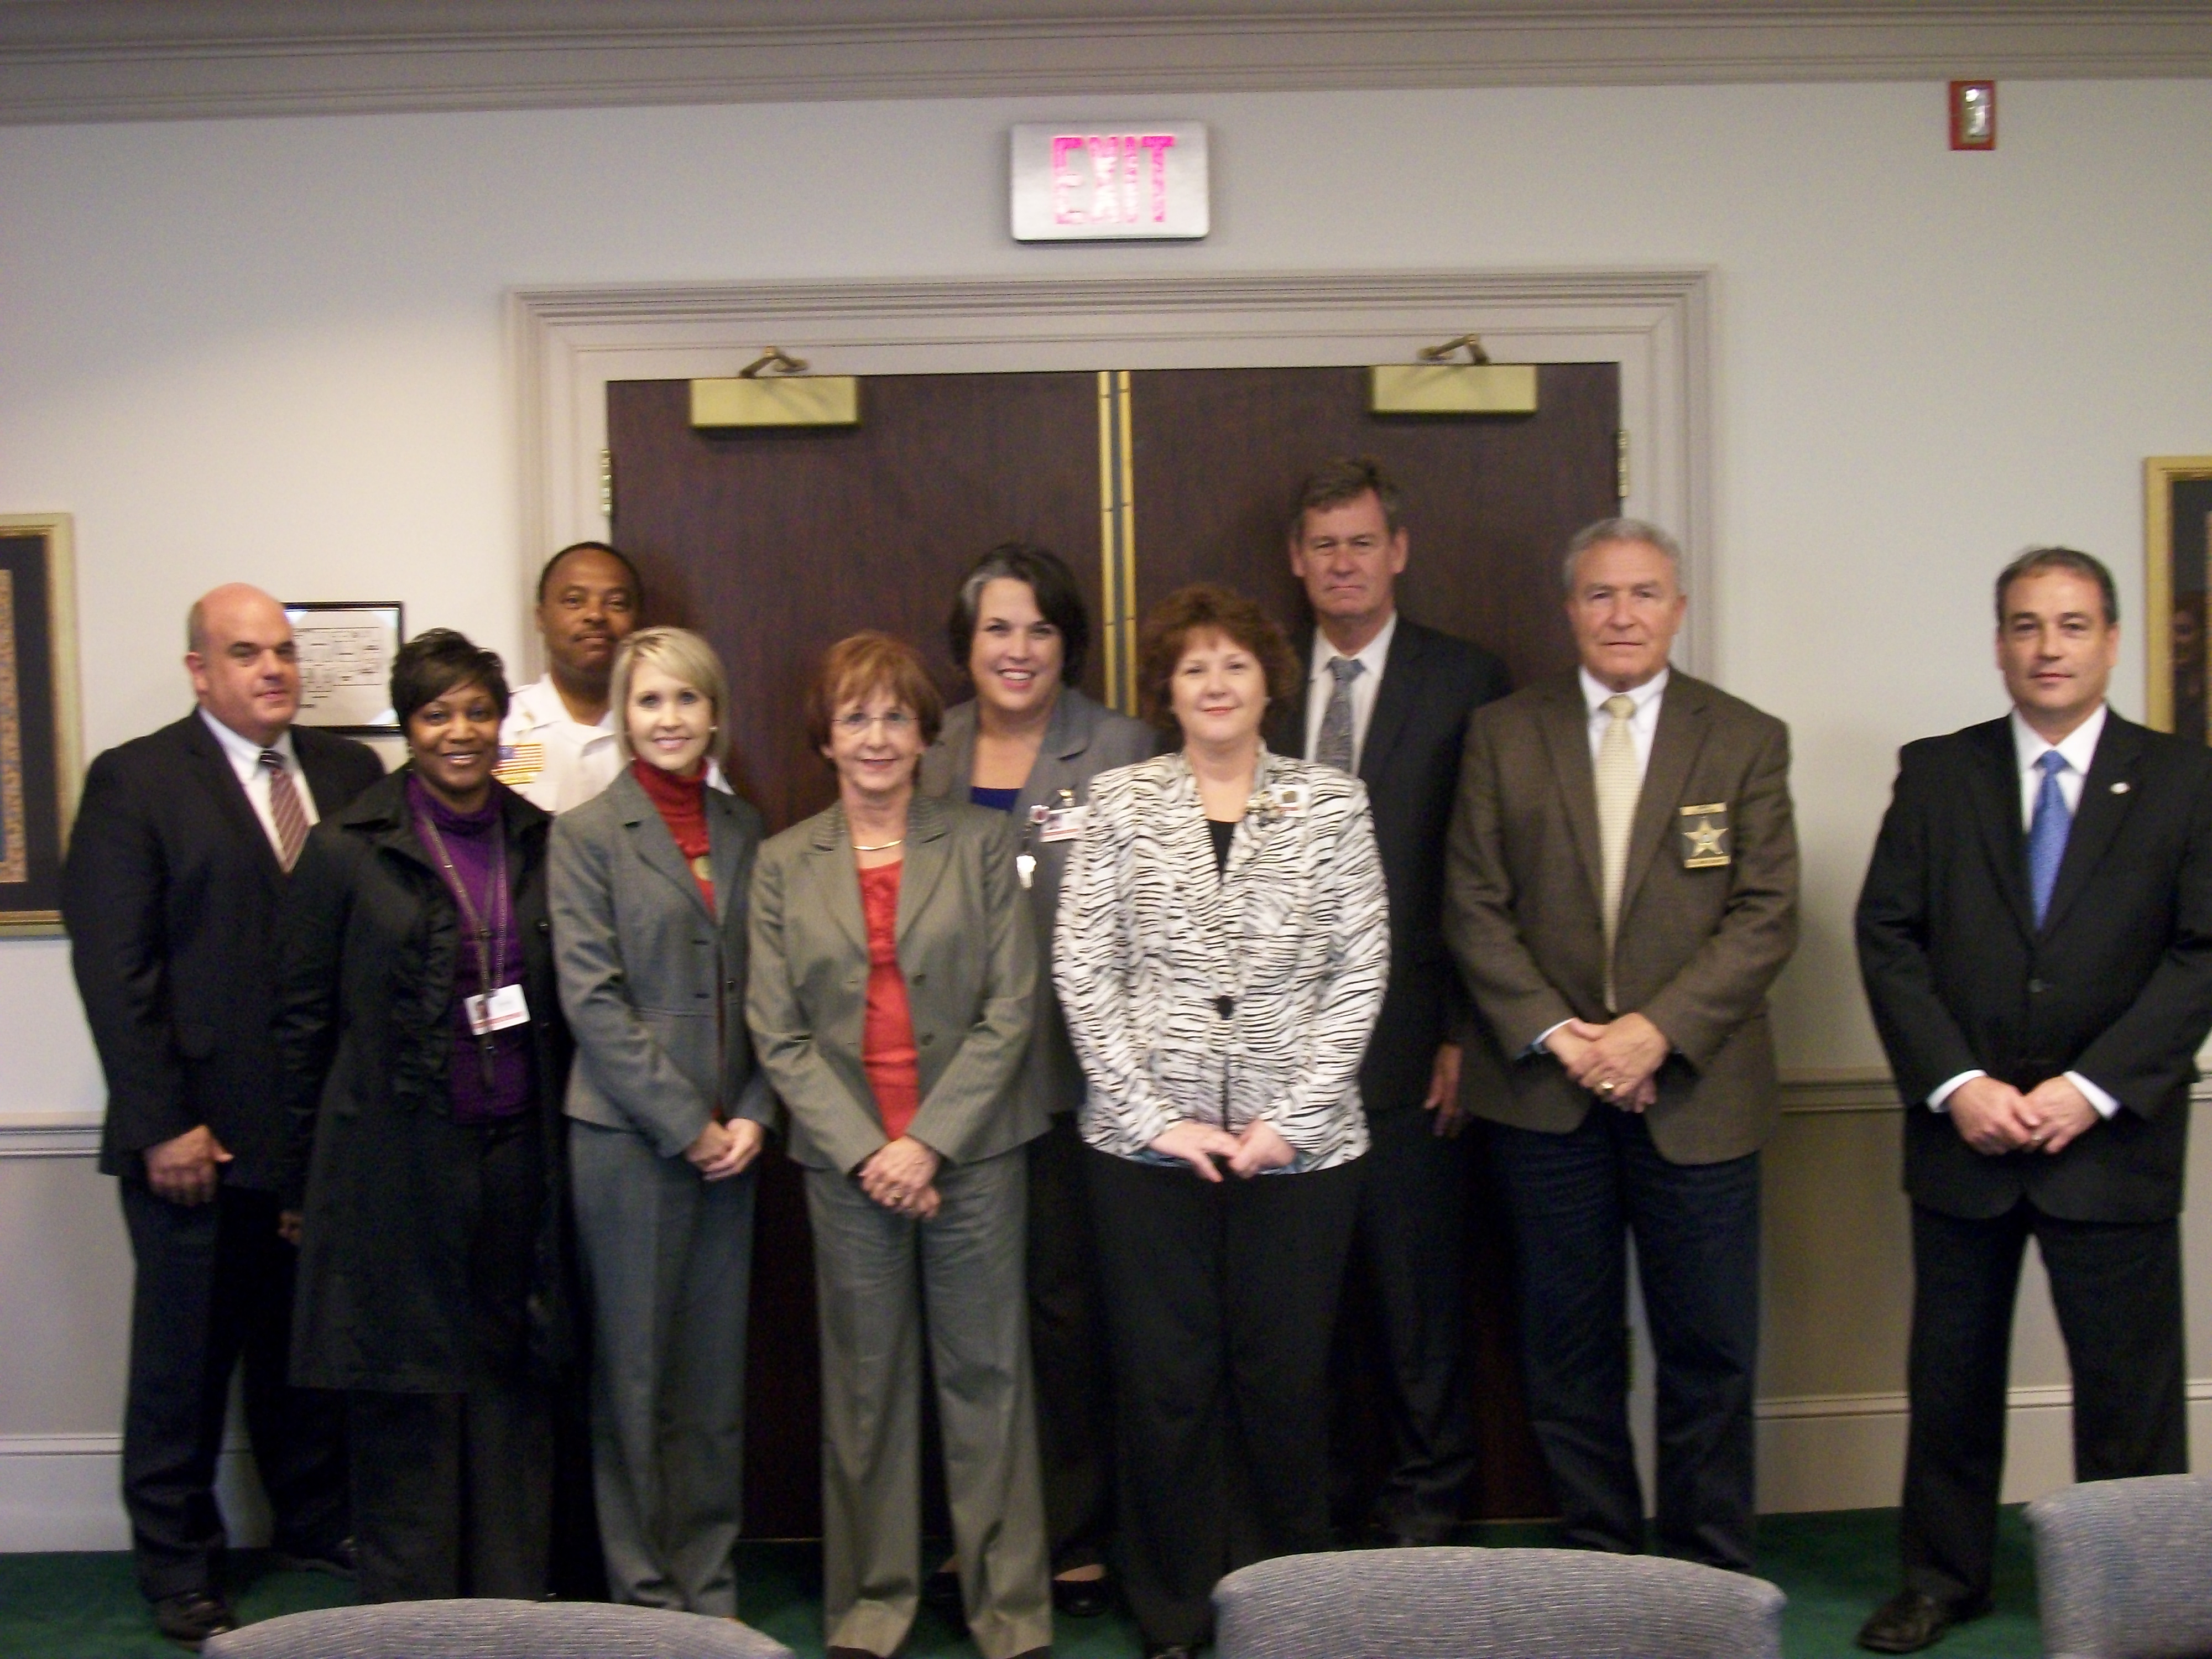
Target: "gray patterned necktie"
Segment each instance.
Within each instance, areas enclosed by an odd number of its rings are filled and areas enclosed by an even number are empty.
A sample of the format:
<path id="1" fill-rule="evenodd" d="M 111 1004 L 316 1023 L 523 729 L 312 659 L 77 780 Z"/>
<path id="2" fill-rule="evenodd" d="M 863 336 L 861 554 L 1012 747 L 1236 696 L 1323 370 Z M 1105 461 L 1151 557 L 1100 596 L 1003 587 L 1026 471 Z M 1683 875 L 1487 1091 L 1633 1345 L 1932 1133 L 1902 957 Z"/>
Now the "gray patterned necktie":
<path id="1" fill-rule="evenodd" d="M 1353 772 L 1353 728 L 1351 688 L 1352 681 L 1364 672 L 1364 665 L 1358 659 L 1334 656 L 1328 665 L 1334 681 L 1319 730 L 1313 757 L 1315 762 L 1348 773 Z"/>

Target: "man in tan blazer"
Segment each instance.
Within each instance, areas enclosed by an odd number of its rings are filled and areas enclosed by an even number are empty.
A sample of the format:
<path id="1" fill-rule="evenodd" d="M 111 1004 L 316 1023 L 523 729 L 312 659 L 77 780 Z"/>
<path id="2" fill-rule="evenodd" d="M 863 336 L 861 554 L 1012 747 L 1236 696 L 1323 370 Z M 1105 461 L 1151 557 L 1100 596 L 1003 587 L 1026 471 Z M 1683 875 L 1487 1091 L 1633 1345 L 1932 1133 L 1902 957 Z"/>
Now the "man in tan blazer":
<path id="1" fill-rule="evenodd" d="M 1797 858 L 1787 783 L 1788 735 L 1781 722 L 1668 665 L 1686 607 L 1677 546 L 1662 529 L 1611 519 L 1577 533 L 1565 556 L 1566 607 L 1581 667 L 1478 709 L 1470 723 L 1448 858 L 1447 935 L 1488 1033 L 1487 1054 L 1469 1056 L 1468 1105 L 1482 1119 L 1517 1244 L 1527 1394 L 1571 1543 L 1626 1553 L 1644 1547 L 1644 1504 L 1628 1431 L 1625 1238 L 1632 1237 L 1658 1365 L 1656 1548 L 1724 1568 L 1749 1567 L 1753 1510 L 1752 1396 L 1758 1328 L 1759 1152 L 1777 1111 L 1775 1063 L 1765 996 L 1796 943 Z"/>

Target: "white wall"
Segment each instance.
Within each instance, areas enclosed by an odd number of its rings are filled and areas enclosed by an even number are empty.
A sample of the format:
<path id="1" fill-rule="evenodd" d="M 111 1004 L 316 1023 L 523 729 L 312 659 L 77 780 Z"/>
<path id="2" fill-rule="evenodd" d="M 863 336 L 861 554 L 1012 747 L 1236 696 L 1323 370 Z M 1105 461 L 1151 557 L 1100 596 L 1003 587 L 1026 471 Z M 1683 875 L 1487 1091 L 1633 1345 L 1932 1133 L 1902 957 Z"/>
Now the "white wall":
<path id="1" fill-rule="evenodd" d="M 0 510 L 76 514 L 88 753 L 181 712 L 180 616 L 195 593 L 232 578 L 297 598 L 401 598 L 411 628 L 453 623 L 510 654 L 525 644 L 521 573 L 546 550 L 521 548 L 501 297 L 514 284 L 1115 273 L 1705 264 L 1719 271 L 1717 587 L 1694 599 L 1713 611 L 1722 679 L 1791 722 L 1808 876 L 1805 943 L 1780 992 L 1784 1066 L 1802 1073 L 1880 1063 L 1850 965 L 1847 915 L 1899 742 L 2000 710 L 1988 653 L 1988 578 L 2022 544 L 2062 538 L 2112 560 L 2131 621 L 2141 597 L 2141 458 L 2212 449 L 2212 82 L 2008 83 L 1995 155 L 1948 152 L 1940 84 L 1247 95 L 1115 101 L 1103 112 L 1205 118 L 1213 125 L 1215 232 L 1199 246 L 1022 248 L 1006 235 L 1003 131 L 1012 120 L 1085 113 L 1082 104 L 1019 100 L 438 116 L 0 130 Z M 0 1437 L 111 1431 L 124 1281 L 108 1198 L 69 1160 L 40 1160 L 0 1182 L 0 1233 L 82 1263 L 83 1302 L 63 1320 L 52 1274 L 0 1278 L 0 1322 L 20 1337 L 0 1363 Z M 56 943 L 0 943 L 0 1117 L 97 1112 L 100 1081 Z M 1861 1357 L 1833 1370 L 1901 1379 L 1894 1263 Z M 21 1227 L 59 1182 L 78 1195 L 59 1237 Z M 1777 1242 L 1819 1238 L 1830 1218 L 1813 1182 Z M 2131 635 L 2118 683 L 2122 708 L 2140 711 L 2142 658 Z M 28 1354 L 66 1327 L 82 1339 L 76 1369 Z M 2028 1341 L 2023 1380 L 2063 1381 L 2055 1347 Z M 2198 1305 L 2199 1375 L 2212 1371 L 2212 1304 Z M 1769 1351 L 1808 1340 L 1778 1314 Z"/>

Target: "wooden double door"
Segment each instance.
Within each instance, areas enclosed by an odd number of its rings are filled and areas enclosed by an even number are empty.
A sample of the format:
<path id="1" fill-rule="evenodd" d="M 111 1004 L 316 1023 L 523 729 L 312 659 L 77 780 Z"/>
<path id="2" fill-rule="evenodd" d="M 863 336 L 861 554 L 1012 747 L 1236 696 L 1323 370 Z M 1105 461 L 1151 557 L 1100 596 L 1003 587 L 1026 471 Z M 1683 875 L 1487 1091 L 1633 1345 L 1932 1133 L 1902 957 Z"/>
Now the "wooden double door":
<path id="1" fill-rule="evenodd" d="M 1304 475 L 1333 455 L 1374 455 L 1405 490 L 1413 553 L 1398 595 L 1406 615 L 1486 644 L 1523 684 L 1575 660 L 1559 599 L 1559 555 L 1575 528 L 1617 510 L 1618 365 L 1545 365 L 1533 416 L 1381 418 L 1367 412 L 1365 370 L 1348 368 L 890 376 L 866 380 L 858 427 L 705 433 L 690 428 L 686 381 L 617 381 L 607 387 L 614 538 L 643 569 L 652 620 L 693 626 L 714 641 L 730 673 L 735 779 L 776 830 L 822 808 L 836 793 L 829 767 L 807 744 L 801 703 L 813 669 L 829 644 L 861 628 L 882 629 L 919 644 L 951 702 L 969 695 L 946 640 L 946 619 L 960 576 L 989 545 L 1015 538 L 1053 547 L 1074 569 L 1094 617 L 1094 646 L 1080 681 L 1094 696 L 1132 708 L 1135 622 L 1151 605 L 1188 581 L 1220 581 L 1256 598 L 1279 618 L 1303 653 L 1312 624 L 1286 559 L 1285 529 Z M 811 1247 L 797 1171 L 773 1153 L 763 1170 L 755 1255 L 748 1399 L 746 1533 L 761 1538 L 819 1534 L 818 1376 Z M 1467 1501 L 1469 1519 L 1548 1514 L 1549 1491 L 1521 1402 L 1507 1249 L 1500 1219 L 1478 1188 L 1470 1267 L 1480 1468 Z M 1374 1373 L 1358 1359 L 1376 1347 L 1371 1298 L 1357 1273 L 1348 1281 L 1337 1429 L 1346 1452 L 1340 1508 L 1356 1515 L 1381 1478 L 1384 1439 Z"/>

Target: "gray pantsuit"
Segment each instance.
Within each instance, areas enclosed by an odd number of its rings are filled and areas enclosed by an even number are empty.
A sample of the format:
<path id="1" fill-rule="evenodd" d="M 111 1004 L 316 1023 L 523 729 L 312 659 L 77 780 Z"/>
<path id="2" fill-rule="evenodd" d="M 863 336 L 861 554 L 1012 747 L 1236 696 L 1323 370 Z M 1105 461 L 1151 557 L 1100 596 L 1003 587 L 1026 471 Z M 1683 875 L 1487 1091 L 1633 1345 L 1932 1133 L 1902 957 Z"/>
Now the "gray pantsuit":
<path id="1" fill-rule="evenodd" d="M 929 1331 L 968 1626 L 985 1659 L 1003 1659 L 1051 1643 L 1051 1607 L 1024 1285 L 1026 1144 L 1045 1129 L 1042 1108 L 1012 1085 L 1030 1044 L 1037 973 L 1033 928 L 1015 871 L 1016 839 L 1002 814 L 918 795 L 910 801 L 896 921 L 896 954 L 915 1028 L 921 1103 L 906 1133 L 939 1154 L 939 1215 L 920 1224 L 874 1205 L 851 1177 L 887 1140 L 862 1061 L 868 940 L 849 830 L 837 806 L 782 833 L 762 848 L 750 896 L 753 966 L 747 1010 L 761 1063 L 790 1113 L 790 1154 L 804 1167 L 816 1250 L 822 1354 L 827 1644 L 892 1655 L 907 1637 L 921 1584 L 921 1334 Z"/>
<path id="2" fill-rule="evenodd" d="M 706 1183 L 684 1160 L 660 1158 L 637 1135 L 576 1121 L 570 1131 L 571 1183 L 593 1334 L 592 1425 L 594 1495 L 610 1584 L 626 1602 L 732 1618 L 737 1611 L 732 1553 L 741 1522 L 744 1392 L 755 1173 Z"/>
<path id="3" fill-rule="evenodd" d="M 708 1183 L 683 1155 L 714 1115 L 767 1122 L 774 1109 L 764 1078 L 755 1069 L 743 1013 L 748 954 L 747 891 L 761 822 L 750 805 L 712 787 L 704 792 L 714 904 L 712 910 L 657 808 L 627 770 L 599 797 L 555 821 L 549 884 L 562 1002 L 578 1047 L 565 1101 L 570 1124 L 570 1185 L 592 1339 L 591 1405 L 594 1492 L 611 1593 L 617 1601 L 725 1617 L 736 1613 L 732 1550 L 740 1522 L 745 1335 L 756 1178 L 752 1171 Z"/>
<path id="4" fill-rule="evenodd" d="M 823 1396 L 824 1601 L 831 1644 L 894 1653 L 914 1620 L 919 1591 L 921 1347 L 925 1322 L 948 1464 L 958 1463 L 948 1486 L 967 1622 L 982 1654 L 1005 1656 L 1048 1644 L 1048 1547 L 1039 1482 L 1034 1393 L 1027 1347 L 1022 1231 L 1006 1223 L 1025 1212 L 1027 1154 L 1019 1149 L 971 1164 L 944 1167 L 937 1179 L 942 1207 L 933 1221 L 921 1225 L 876 1205 L 836 1170 L 808 1169 L 805 1184 L 817 1259 L 823 1373 L 845 1381 Z"/>

